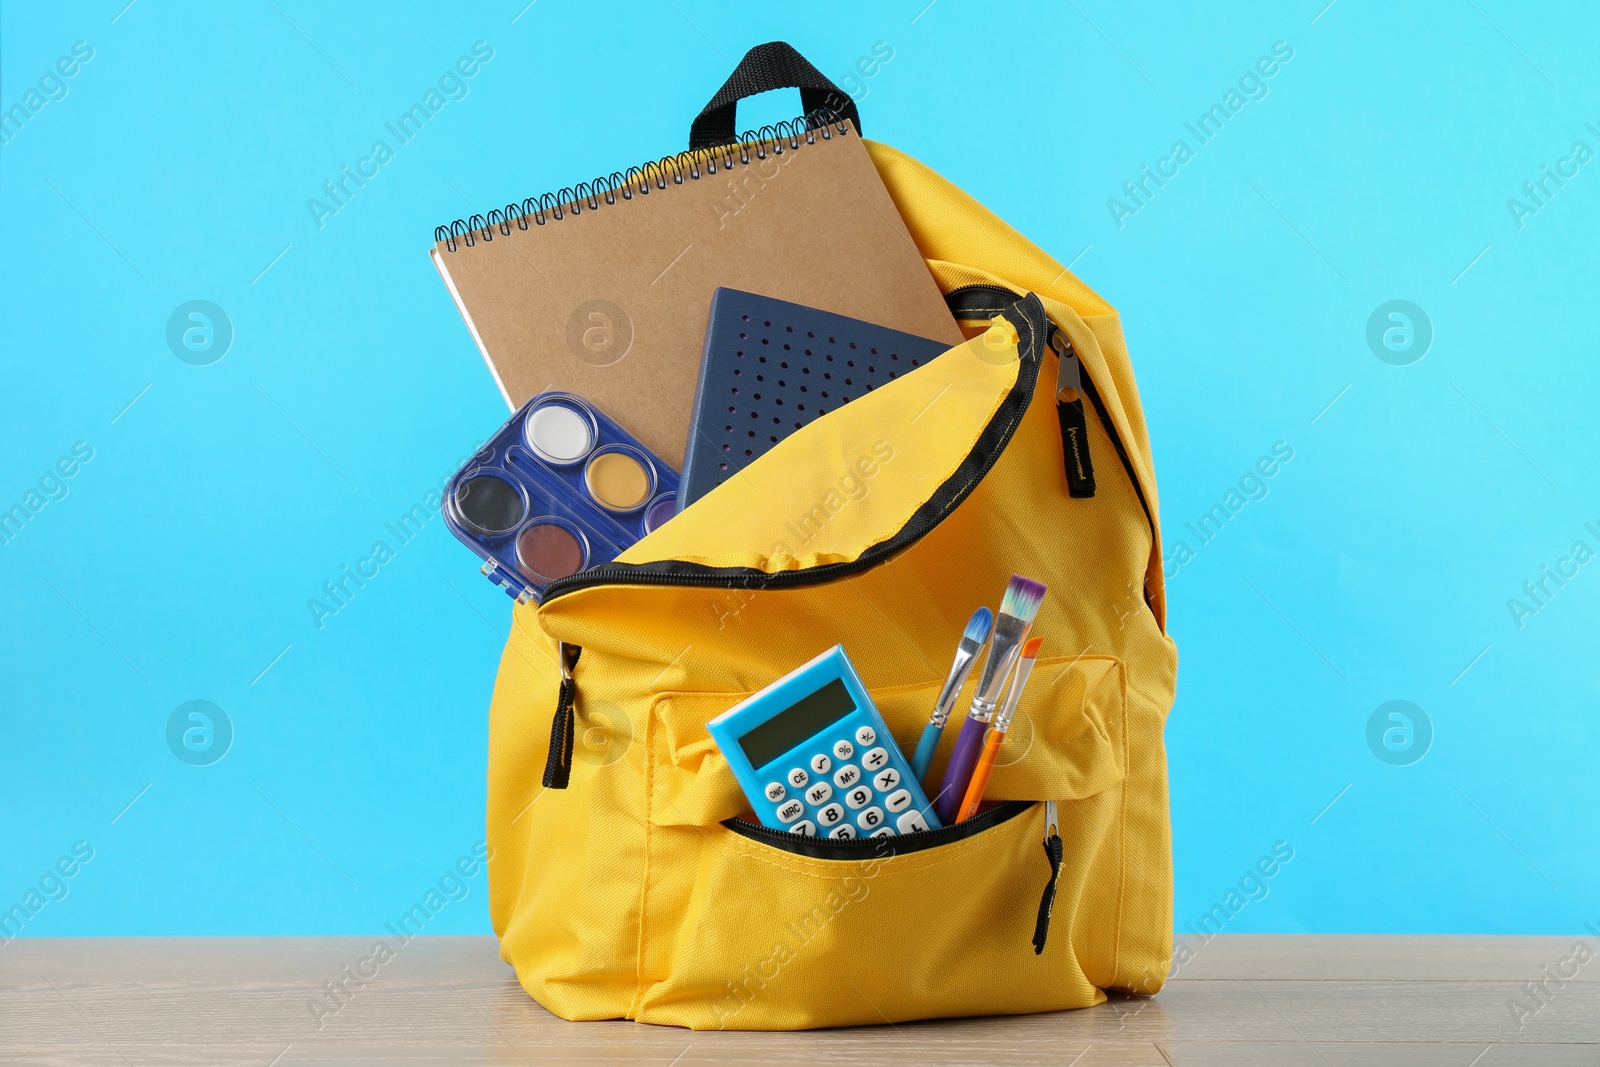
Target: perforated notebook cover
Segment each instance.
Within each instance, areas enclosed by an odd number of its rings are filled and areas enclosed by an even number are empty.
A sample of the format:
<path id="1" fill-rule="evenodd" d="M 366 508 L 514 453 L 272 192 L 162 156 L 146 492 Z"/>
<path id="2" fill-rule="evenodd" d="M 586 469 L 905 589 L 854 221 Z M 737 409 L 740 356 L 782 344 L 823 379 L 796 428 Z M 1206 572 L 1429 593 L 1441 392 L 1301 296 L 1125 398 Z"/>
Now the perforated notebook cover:
<path id="1" fill-rule="evenodd" d="M 951 344 L 794 303 L 729 288 L 717 288 L 713 294 L 690 433 L 678 496 L 680 510 L 733 476 L 789 434 L 822 415 L 942 354 Z"/>

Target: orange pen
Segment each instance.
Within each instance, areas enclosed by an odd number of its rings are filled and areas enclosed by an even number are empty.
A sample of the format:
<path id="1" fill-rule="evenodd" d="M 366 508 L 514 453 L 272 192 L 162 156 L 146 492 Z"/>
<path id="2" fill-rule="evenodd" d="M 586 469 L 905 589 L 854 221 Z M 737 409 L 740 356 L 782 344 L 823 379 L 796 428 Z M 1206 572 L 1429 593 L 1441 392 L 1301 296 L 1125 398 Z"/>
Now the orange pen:
<path id="1" fill-rule="evenodd" d="M 1036 660 L 1043 638 L 1031 638 L 1025 644 L 1004 703 L 996 712 L 968 786 L 956 822 L 964 821 L 976 813 L 982 800 L 999 749 L 1004 739 Z"/>

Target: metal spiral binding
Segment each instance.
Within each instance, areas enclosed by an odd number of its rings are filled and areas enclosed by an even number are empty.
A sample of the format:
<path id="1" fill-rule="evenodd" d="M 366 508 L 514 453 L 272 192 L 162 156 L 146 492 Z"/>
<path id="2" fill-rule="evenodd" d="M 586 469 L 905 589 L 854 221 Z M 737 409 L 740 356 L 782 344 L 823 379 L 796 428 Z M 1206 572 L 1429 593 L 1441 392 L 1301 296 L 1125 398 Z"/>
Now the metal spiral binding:
<path id="1" fill-rule="evenodd" d="M 786 141 L 789 149 L 848 134 L 852 126 L 830 109 L 820 109 L 810 114 L 745 132 L 728 145 L 697 151 L 686 151 L 539 196 L 452 222 L 435 228 L 434 239 L 453 253 L 462 245 L 473 247 L 478 240 L 492 242 L 496 231 L 506 237 L 515 229 L 527 231 L 530 222 L 540 226 L 604 206 L 646 195 L 651 192 L 717 173 L 719 159 L 724 170 L 784 153 Z"/>

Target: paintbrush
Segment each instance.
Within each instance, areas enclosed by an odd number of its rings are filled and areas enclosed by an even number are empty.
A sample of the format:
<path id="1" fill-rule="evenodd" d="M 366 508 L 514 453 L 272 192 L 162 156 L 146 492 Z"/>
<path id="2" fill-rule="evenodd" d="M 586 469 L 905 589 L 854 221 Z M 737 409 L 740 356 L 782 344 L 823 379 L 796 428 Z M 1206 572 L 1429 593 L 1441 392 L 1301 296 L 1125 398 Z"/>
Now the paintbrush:
<path id="1" fill-rule="evenodd" d="M 1030 638 L 1025 644 L 1006 695 L 1005 702 L 995 714 L 960 808 L 957 821 L 964 821 L 976 814 L 982 800 L 1001 745 L 1004 740 L 1036 661 L 1043 638 Z"/>
<path id="2" fill-rule="evenodd" d="M 977 609 L 970 618 L 960 641 L 946 681 L 939 694 L 912 760 L 912 768 L 915 778 L 920 782 L 926 776 L 951 709 L 986 643 L 993 624 L 993 612 L 985 605 Z"/>
<path id="3" fill-rule="evenodd" d="M 954 822 L 981 749 L 983 736 L 1028 634 L 1046 590 L 1042 583 L 1014 574 L 1004 595 L 986 658 L 967 717 L 964 721 L 945 773 L 942 787 L 934 805 L 941 822 L 948 825 Z"/>

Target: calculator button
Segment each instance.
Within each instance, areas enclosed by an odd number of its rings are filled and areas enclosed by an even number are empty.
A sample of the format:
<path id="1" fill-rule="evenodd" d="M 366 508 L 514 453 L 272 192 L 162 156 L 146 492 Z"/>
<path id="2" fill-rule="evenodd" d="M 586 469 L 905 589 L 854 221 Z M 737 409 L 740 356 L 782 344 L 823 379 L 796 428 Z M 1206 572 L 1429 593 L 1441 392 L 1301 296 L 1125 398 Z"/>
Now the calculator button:
<path id="1" fill-rule="evenodd" d="M 830 770 L 832 765 L 830 759 L 824 754 L 818 754 L 811 758 L 810 765 L 812 770 L 818 774 L 825 774 Z"/>
<path id="2" fill-rule="evenodd" d="M 845 802 L 852 810 L 864 808 L 874 798 L 871 790 L 864 786 L 858 786 L 848 791 L 845 795 Z"/>
<path id="3" fill-rule="evenodd" d="M 861 780 L 861 771 L 853 765 L 846 765 L 839 768 L 835 773 L 833 777 L 834 784 L 841 789 L 848 788 Z"/>
<path id="4" fill-rule="evenodd" d="M 901 783 L 901 776 L 895 768 L 889 766 L 873 777 L 874 788 L 881 792 L 887 793 L 895 789 Z"/>
<path id="5" fill-rule="evenodd" d="M 802 788 L 809 782 L 809 776 L 804 769 L 797 767 L 788 772 L 787 779 L 788 783 L 795 788 Z"/>
<path id="6" fill-rule="evenodd" d="M 896 825 L 901 833 L 929 830 L 928 825 L 919 811 L 911 810 L 900 815 L 896 821 Z"/>
<path id="7" fill-rule="evenodd" d="M 869 836 L 873 838 L 892 836 L 896 836 L 896 830 L 886 825 L 872 832 Z"/>
<path id="8" fill-rule="evenodd" d="M 854 828 L 847 823 L 842 823 L 829 832 L 829 838 L 838 839 L 852 839 L 857 836 Z"/>
<path id="9" fill-rule="evenodd" d="M 898 813 L 903 811 L 911 805 L 913 798 L 907 789 L 900 789 L 889 795 L 883 805 L 892 813 Z"/>
<path id="10" fill-rule="evenodd" d="M 776 811 L 777 817 L 782 823 L 789 824 L 800 818 L 805 812 L 805 805 L 799 798 L 792 798 L 779 806 Z"/>
<path id="11" fill-rule="evenodd" d="M 786 790 L 782 783 L 776 782 L 769 782 L 765 788 L 765 795 L 768 800 L 775 803 L 782 801 L 786 795 Z"/>
<path id="12" fill-rule="evenodd" d="M 863 767 L 870 772 L 875 772 L 888 765 L 888 754 L 885 748 L 880 746 L 871 749 L 863 755 L 861 762 Z"/>
<path id="13" fill-rule="evenodd" d="M 857 823 L 862 829 L 870 831 L 882 825 L 884 821 L 884 814 L 881 808 L 873 805 L 860 812 L 856 819 Z"/>
<path id="14" fill-rule="evenodd" d="M 788 828 L 788 832 L 795 834 L 806 836 L 815 836 L 816 832 L 816 826 L 811 820 L 802 820 L 795 823 Z"/>
<path id="15" fill-rule="evenodd" d="M 819 810 L 816 815 L 816 820 L 820 826 L 831 827 L 844 820 L 845 812 L 842 806 L 837 803 L 831 803 Z"/>
<path id="16" fill-rule="evenodd" d="M 835 743 L 832 750 L 836 758 L 843 760 L 849 759 L 854 754 L 854 748 L 849 741 L 841 739 Z"/>
<path id="17" fill-rule="evenodd" d="M 858 744 L 862 746 L 869 746 L 875 743 L 876 737 L 875 731 L 870 726 L 863 726 L 858 728 L 854 736 Z"/>
<path id="18" fill-rule="evenodd" d="M 833 789 L 826 781 L 819 781 L 812 785 L 805 793 L 807 802 L 815 806 L 821 805 L 827 802 L 832 795 Z"/>

